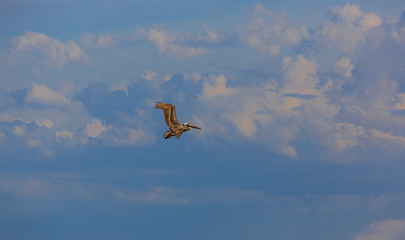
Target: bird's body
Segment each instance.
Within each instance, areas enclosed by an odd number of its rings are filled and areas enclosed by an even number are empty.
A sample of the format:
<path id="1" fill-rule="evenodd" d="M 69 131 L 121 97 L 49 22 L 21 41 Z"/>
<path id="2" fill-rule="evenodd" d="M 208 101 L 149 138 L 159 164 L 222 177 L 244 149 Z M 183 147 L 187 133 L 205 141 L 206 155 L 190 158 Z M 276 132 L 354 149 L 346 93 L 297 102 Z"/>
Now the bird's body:
<path id="1" fill-rule="evenodd" d="M 178 121 L 176 116 L 175 107 L 175 106 L 171 104 L 159 102 L 157 102 L 155 106 L 156 109 L 160 109 L 163 110 L 164 114 L 165 121 L 169 128 L 169 131 L 165 132 L 164 136 L 165 140 L 173 136 L 177 136 L 174 138 L 179 138 L 183 132 L 189 131 L 191 128 L 202 129 L 186 122 L 182 126 Z"/>

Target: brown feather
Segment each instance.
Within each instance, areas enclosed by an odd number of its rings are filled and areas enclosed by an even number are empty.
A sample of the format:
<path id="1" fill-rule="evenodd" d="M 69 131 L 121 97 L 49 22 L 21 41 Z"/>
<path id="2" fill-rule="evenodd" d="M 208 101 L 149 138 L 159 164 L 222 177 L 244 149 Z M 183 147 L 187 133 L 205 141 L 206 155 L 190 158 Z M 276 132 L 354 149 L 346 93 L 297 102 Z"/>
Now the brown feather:
<path id="1" fill-rule="evenodd" d="M 169 127 L 169 129 L 171 129 L 179 126 L 180 124 L 177 119 L 175 110 L 175 106 L 171 104 L 159 102 L 157 102 L 157 104 L 155 106 L 156 109 L 160 109 L 163 110 L 164 114 L 165 121 L 166 123 Z"/>

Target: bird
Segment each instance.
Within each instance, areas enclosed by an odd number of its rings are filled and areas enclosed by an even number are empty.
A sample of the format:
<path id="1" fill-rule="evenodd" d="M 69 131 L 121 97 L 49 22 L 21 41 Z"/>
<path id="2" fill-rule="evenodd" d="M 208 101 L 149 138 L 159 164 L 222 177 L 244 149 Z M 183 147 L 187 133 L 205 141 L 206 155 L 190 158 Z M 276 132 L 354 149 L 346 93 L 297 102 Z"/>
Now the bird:
<path id="1" fill-rule="evenodd" d="M 163 110 L 165 121 L 169 128 L 169 131 L 164 132 L 164 138 L 167 139 L 175 135 L 175 139 L 181 138 L 180 137 L 183 132 L 189 131 L 192 128 L 199 129 L 199 130 L 203 129 L 186 122 L 182 125 L 181 125 L 177 119 L 175 110 L 175 106 L 169 103 L 157 102 L 155 106 L 156 109 L 160 109 Z"/>

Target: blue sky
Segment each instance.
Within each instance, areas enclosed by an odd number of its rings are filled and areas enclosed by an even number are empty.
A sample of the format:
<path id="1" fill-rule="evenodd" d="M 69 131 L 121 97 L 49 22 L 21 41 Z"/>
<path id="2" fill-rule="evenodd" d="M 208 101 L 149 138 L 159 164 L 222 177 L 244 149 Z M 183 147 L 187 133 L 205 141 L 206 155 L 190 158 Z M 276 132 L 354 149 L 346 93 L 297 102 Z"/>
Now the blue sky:
<path id="1" fill-rule="evenodd" d="M 254 2 L 241 0 L 229 2 L 209 1 L 71 1 L 60 0 L 22 1 L 4 0 L 0 5 L 0 239 L 260 239 L 401 240 L 405 234 L 405 46 L 405 3 L 399 0 L 377 1 L 270 1 Z M 162 139 L 166 129 L 162 112 L 153 108 L 156 101 L 175 103 L 180 122 L 190 122 L 204 129 L 188 131 L 179 139 Z"/>

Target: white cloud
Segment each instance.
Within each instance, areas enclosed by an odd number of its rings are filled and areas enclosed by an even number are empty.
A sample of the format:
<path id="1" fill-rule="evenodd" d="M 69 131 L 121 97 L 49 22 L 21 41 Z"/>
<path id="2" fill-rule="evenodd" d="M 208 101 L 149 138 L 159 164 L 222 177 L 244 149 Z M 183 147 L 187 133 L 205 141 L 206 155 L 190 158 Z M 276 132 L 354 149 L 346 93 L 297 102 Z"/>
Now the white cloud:
<path id="1" fill-rule="evenodd" d="M 397 96 L 398 100 L 394 107 L 395 110 L 405 110 L 405 93 L 399 93 Z"/>
<path id="2" fill-rule="evenodd" d="M 45 120 L 36 120 L 35 123 L 36 123 L 38 127 L 40 127 L 44 126 L 49 129 L 53 127 L 54 127 L 54 125 L 52 121 L 52 120 L 47 119 Z"/>
<path id="3" fill-rule="evenodd" d="M 241 138 L 235 133 L 239 133 L 251 140 L 259 141 L 273 150 L 290 157 L 297 157 L 299 154 L 294 146 L 297 141 L 305 141 L 304 134 L 309 134 L 308 138 L 316 138 L 319 144 L 327 148 L 330 155 L 352 152 L 360 148 L 374 148 L 380 151 L 392 142 L 402 146 L 405 140 L 400 134 L 395 135 L 376 129 L 384 129 L 386 125 L 376 124 L 370 124 L 377 116 L 381 114 L 381 120 L 391 118 L 388 113 L 382 114 L 390 109 L 367 109 L 368 102 L 363 102 L 362 97 L 364 93 L 357 93 L 356 98 L 341 88 L 333 87 L 335 81 L 344 75 L 349 77 L 354 66 L 350 58 L 340 58 L 337 62 L 333 61 L 327 68 L 340 73 L 340 76 L 333 75 L 324 79 L 322 83 L 319 79 L 323 73 L 319 71 L 316 62 L 307 59 L 301 55 L 290 57 L 284 57 L 279 81 L 270 78 L 266 83 L 250 85 L 244 81 L 243 88 L 238 81 L 234 81 L 235 87 L 228 86 L 226 77 L 222 75 L 205 77 L 194 82 L 202 87 L 199 99 L 210 114 L 197 114 L 196 118 L 207 126 L 215 125 L 218 131 L 203 128 L 215 134 L 219 134 L 235 140 Z M 393 126 L 401 126 L 401 118 L 391 119 Z M 353 122 L 342 121 L 341 119 L 353 120 Z M 362 116 L 357 118 L 355 113 Z M 352 161 L 348 157 L 345 161 Z M 343 161 L 338 159 L 332 159 L 338 161 Z"/>
<path id="4" fill-rule="evenodd" d="M 158 49 L 160 53 L 166 55 L 177 58 L 190 58 L 207 52 L 207 49 L 199 47 L 193 48 L 195 47 L 182 46 L 181 43 L 183 37 L 178 33 L 171 31 L 158 28 L 152 28 L 147 31 L 141 28 L 138 28 L 138 34 L 145 36 L 149 41 L 153 42 Z"/>
<path id="5" fill-rule="evenodd" d="M 284 100 L 284 109 L 287 111 L 291 111 L 295 108 L 300 106 L 301 104 L 301 100 L 299 98 L 293 97 L 285 97 Z"/>
<path id="6" fill-rule="evenodd" d="M 275 133 L 276 133 L 275 137 L 277 138 L 275 145 L 276 146 L 276 150 L 282 154 L 289 157 L 295 158 L 298 156 L 297 153 L 296 149 L 292 146 L 291 145 L 291 141 L 293 141 L 296 137 L 296 130 L 294 126 L 287 126 L 276 130 Z"/>
<path id="7" fill-rule="evenodd" d="M 94 44 L 94 48 L 98 49 L 103 48 L 111 47 L 116 45 L 116 41 L 114 40 L 113 40 L 112 36 L 108 35 L 99 35 L 99 36 L 95 42 Z"/>
<path id="8" fill-rule="evenodd" d="M 204 99 L 211 99 L 221 95 L 224 96 L 228 96 L 232 94 L 234 94 L 238 92 L 238 90 L 230 87 L 227 87 L 226 84 L 227 79 L 222 75 L 218 76 L 212 76 L 207 79 L 204 81 L 202 93 L 201 98 Z"/>
<path id="9" fill-rule="evenodd" d="M 337 123 L 336 128 L 336 141 L 335 143 L 338 150 L 342 150 L 346 148 L 354 147 L 362 143 L 359 138 L 360 138 L 365 136 L 366 132 L 362 126 L 358 126 L 354 124 L 350 123 Z"/>
<path id="10" fill-rule="evenodd" d="M 393 40 L 397 43 L 401 44 L 405 44 L 405 25 L 399 19 L 395 19 L 391 24 L 390 34 Z M 403 19 L 402 21 L 404 21 Z"/>
<path id="11" fill-rule="evenodd" d="M 354 237 L 354 240 L 403 240 L 405 235 L 405 220 L 401 219 L 389 219 L 381 221 L 372 223 L 368 228 L 368 229 Z"/>
<path id="12" fill-rule="evenodd" d="M 146 72 L 145 70 L 141 76 L 141 78 L 151 81 L 151 80 L 155 79 L 158 74 L 158 72 L 156 71 L 150 70 L 146 70 Z"/>
<path id="13" fill-rule="evenodd" d="M 18 136 L 22 136 L 24 135 L 26 130 L 26 126 L 24 125 L 17 125 L 19 126 L 14 126 L 12 131 L 13 131 L 14 134 Z"/>
<path id="14" fill-rule="evenodd" d="M 372 137 L 384 140 L 392 141 L 391 142 L 403 145 L 405 144 L 405 137 L 400 136 L 396 136 L 390 133 L 389 133 L 375 129 L 371 129 L 370 132 L 372 136 Z"/>
<path id="15" fill-rule="evenodd" d="M 63 107 L 67 107 L 70 106 L 70 101 L 62 95 L 48 88 L 47 86 L 33 83 L 25 99 L 25 102 L 31 104 L 37 104 L 45 106 Z"/>
<path id="16" fill-rule="evenodd" d="M 83 136 L 100 139 L 102 143 L 115 146 L 140 145 L 146 142 L 153 142 L 153 137 L 147 127 L 138 127 L 139 122 L 151 122 L 148 113 L 136 117 L 132 116 L 135 107 L 127 102 L 121 105 L 119 101 L 133 100 L 141 105 L 147 102 L 152 107 L 155 98 L 167 99 L 176 95 L 175 99 L 194 101 L 206 114 L 197 112 L 195 118 L 205 125 L 204 130 L 220 137 L 224 136 L 234 141 L 256 141 L 277 152 L 294 158 L 300 154 L 295 148 L 296 143 L 325 145 L 332 155 L 336 150 L 339 154 L 363 148 L 383 149 L 388 145 L 404 146 L 404 117 L 401 110 L 405 110 L 405 97 L 400 80 L 403 74 L 401 48 L 405 34 L 402 21 L 383 21 L 375 13 L 363 13 L 358 6 L 349 4 L 331 9 L 325 22 L 320 26 L 319 30 L 307 31 L 306 27 L 288 22 L 286 16 L 269 11 L 259 4 L 252 11 L 248 22 L 226 36 L 223 32 L 206 28 L 202 34 L 184 34 L 159 27 L 153 27 L 146 30 L 138 28 L 138 36 L 154 44 L 161 54 L 178 58 L 190 58 L 206 52 L 210 46 L 222 47 L 228 36 L 239 37 L 249 49 L 236 43 L 220 50 L 222 55 L 236 58 L 222 64 L 203 64 L 201 73 L 192 61 L 179 69 L 191 67 L 191 72 L 161 75 L 161 68 L 139 72 L 137 76 L 147 80 L 166 80 L 153 82 L 154 92 L 146 88 L 136 88 L 133 81 L 117 79 L 103 86 L 83 89 L 78 93 L 74 86 L 60 86 L 61 90 L 55 91 L 44 85 L 34 84 L 27 89 L 26 97 L 19 102 L 18 98 L 23 91 L 12 97 L 2 97 L 0 119 L 11 121 L 22 119 L 27 123 L 0 130 L 6 136 L 22 136 L 35 130 L 39 135 L 25 136 L 31 139 L 32 146 L 37 145 L 41 132 L 57 143 L 73 142 Z M 48 63 L 63 66 L 72 62 L 85 60 L 85 54 L 76 43 L 52 38 L 40 33 L 27 32 L 12 41 L 11 55 L 33 56 Z M 115 45 L 118 38 L 108 35 L 82 34 L 81 47 L 103 48 Z M 371 49 L 357 48 L 360 43 L 369 46 L 375 33 L 382 36 L 380 31 L 386 31 L 386 39 Z M 274 56 L 252 59 L 236 59 L 253 49 Z M 149 99 L 141 99 L 133 94 L 137 91 L 151 91 L 144 94 Z M 175 83 L 171 78 L 187 84 L 188 88 L 170 85 Z M 228 75 L 224 66 L 231 66 L 238 70 Z M 175 94 L 166 92 L 165 86 L 176 89 Z M 111 93 L 115 90 L 124 90 L 126 95 L 120 92 Z M 79 95 L 82 102 L 72 100 Z M 220 56 L 213 52 L 211 59 Z M 216 62 L 223 61 L 221 56 Z M 151 82 L 141 81 L 145 85 Z"/>
<path id="17" fill-rule="evenodd" d="M 67 142 L 72 143 L 73 141 L 73 132 L 65 130 L 61 131 L 59 131 L 55 132 L 55 140 L 58 142 Z"/>
<path id="18" fill-rule="evenodd" d="M 142 129 L 134 129 L 127 127 L 122 127 L 124 128 L 115 129 L 112 137 L 113 139 L 113 144 L 117 146 L 134 145 L 146 145 L 154 141 L 154 137 L 149 134 L 148 134 Z"/>
<path id="19" fill-rule="evenodd" d="M 352 70 L 353 70 L 355 66 L 356 65 L 352 63 L 350 58 L 341 57 L 336 63 L 335 68 L 334 68 L 336 73 L 340 74 L 344 77 L 348 77 L 348 78 L 352 77 Z"/>
<path id="20" fill-rule="evenodd" d="M 73 132 L 65 130 L 61 131 L 59 131 L 55 132 L 55 140 L 58 142 L 62 142 L 67 141 L 72 142 L 73 140 Z"/>
<path id="21" fill-rule="evenodd" d="M 353 53 L 359 43 L 365 42 L 366 38 L 365 33 L 372 28 L 378 26 L 382 23 L 382 19 L 374 13 L 363 13 L 358 5 L 345 4 L 343 7 L 335 7 L 330 10 L 328 20 L 322 25 L 321 37 L 326 44 L 333 49 L 337 48 L 348 53 Z"/>
<path id="22" fill-rule="evenodd" d="M 183 76 L 185 80 L 192 80 L 196 82 L 197 82 L 202 79 L 202 77 L 200 73 L 194 72 L 192 73 L 184 73 Z"/>
<path id="23" fill-rule="evenodd" d="M 171 74 L 165 74 L 167 75 L 163 76 L 162 80 L 164 81 L 168 81 L 172 79 L 173 75 Z"/>
<path id="24" fill-rule="evenodd" d="M 93 34 L 89 33 L 82 34 L 80 41 L 85 47 L 90 47 L 96 49 L 102 49 L 115 46 L 117 43 L 116 39 L 115 41 L 113 37 L 113 36 L 106 34 L 105 35 L 101 34 L 98 37 Z"/>
<path id="25" fill-rule="evenodd" d="M 85 61 L 87 57 L 86 53 L 82 51 L 79 45 L 72 41 L 61 42 L 60 40 L 50 37 L 42 33 L 27 31 L 22 35 L 17 37 L 12 40 L 12 47 L 10 52 L 10 56 L 12 59 L 17 58 L 21 55 L 28 55 L 32 56 L 40 61 L 59 67 L 63 67 L 63 66 L 72 62 L 81 62 Z"/>
<path id="26" fill-rule="evenodd" d="M 116 81 L 110 86 L 109 91 L 110 93 L 116 91 L 124 91 L 128 96 L 128 88 L 133 82 L 130 80 L 126 79 L 121 81 Z"/>
<path id="27" fill-rule="evenodd" d="M 219 131 L 221 135 L 230 135 L 236 138 L 235 131 L 229 126 L 234 126 L 239 133 L 251 139 L 261 140 L 269 143 L 271 148 L 285 155 L 292 157 L 297 157 L 296 150 L 290 144 L 294 139 L 296 132 L 296 127 L 288 125 L 279 125 L 273 121 L 276 119 L 282 119 L 289 114 L 285 111 L 290 111 L 293 106 L 286 106 L 290 109 L 285 109 L 283 105 L 284 98 L 283 94 L 272 92 L 268 92 L 266 88 L 254 87 L 238 87 L 234 88 L 226 86 L 226 78 L 221 75 L 217 77 L 213 76 L 203 79 L 203 90 L 198 99 L 209 105 L 210 112 L 215 111 L 213 119 L 206 119 L 205 116 L 197 116 L 197 118 L 205 122 L 207 126 L 216 125 L 218 129 L 227 128 L 227 131 L 223 130 Z M 218 116 L 223 119 L 232 123 L 232 125 L 218 126 Z M 213 134 L 219 134 L 215 130 Z M 214 118 L 214 122 L 210 123 Z M 293 100 L 290 104 L 293 105 Z"/>
<path id="28" fill-rule="evenodd" d="M 87 137 L 96 138 L 100 136 L 101 133 L 107 130 L 111 129 L 111 126 L 106 126 L 102 124 L 100 120 L 96 119 L 93 119 L 91 123 L 87 123 L 84 131 Z"/>
<path id="29" fill-rule="evenodd" d="M 316 87 L 319 81 L 316 72 L 317 67 L 315 63 L 308 60 L 302 55 L 298 55 L 298 56 L 294 58 L 288 57 L 283 57 L 283 66 L 282 66 L 284 74 L 284 86 L 282 90 L 283 94 L 291 94 L 314 95 L 318 95 L 319 93 Z"/>
<path id="30" fill-rule="evenodd" d="M 81 98 L 70 99 L 44 85 L 34 83 L 30 87 L 17 90 L 18 94 L 11 90 L 9 96 L 5 97 L 4 106 L 8 110 L 0 112 L 0 132 L 10 141 L 14 139 L 29 149 L 37 149 L 47 154 L 52 153 L 61 146 L 66 146 L 93 143 L 101 143 L 107 146 L 142 145 L 149 144 L 155 140 L 152 134 L 139 127 L 140 123 L 148 125 L 145 114 L 142 109 L 137 109 L 137 116 L 133 115 L 134 108 L 126 107 L 117 109 L 113 106 L 100 106 L 100 110 L 109 108 L 112 113 L 108 115 L 103 113 L 99 116 L 99 109 L 93 110 L 93 102 L 81 102 Z M 67 91 L 69 95 L 74 97 L 82 94 L 84 100 L 91 99 L 97 103 L 102 102 L 106 104 L 110 102 L 117 104 L 123 99 L 129 99 L 133 97 L 121 93 L 111 93 L 105 84 L 100 87 L 95 87 L 90 91 L 85 91 L 86 87 L 79 89 L 73 87 Z M 129 82 L 125 82 L 127 90 Z M 114 122 L 119 122 L 119 125 L 114 125 Z M 112 123 L 107 125 L 106 121 Z"/>
<path id="31" fill-rule="evenodd" d="M 230 120 L 234 123 L 236 127 L 241 133 L 250 138 L 254 138 L 256 136 L 257 130 L 256 122 L 265 122 L 269 120 L 269 116 L 263 114 L 257 113 L 264 109 L 264 105 L 260 102 L 256 101 L 255 98 L 251 97 L 245 96 L 243 100 L 244 103 L 240 105 L 234 105 L 233 113 L 229 114 Z"/>
<path id="32" fill-rule="evenodd" d="M 309 36 L 305 26 L 300 26 L 289 23 L 284 19 L 284 17 L 264 8 L 262 4 L 256 4 L 251 16 L 249 23 L 240 30 L 240 38 L 246 43 L 248 47 L 255 49 L 264 53 L 269 53 L 275 55 L 279 54 L 283 45 L 297 45 L 305 38 Z"/>
<path id="33" fill-rule="evenodd" d="M 197 37 L 197 40 L 209 42 L 207 43 L 214 43 L 218 42 L 224 38 L 225 37 L 221 34 L 213 30 L 206 28 L 205 29 L 205 35 Z"/>

